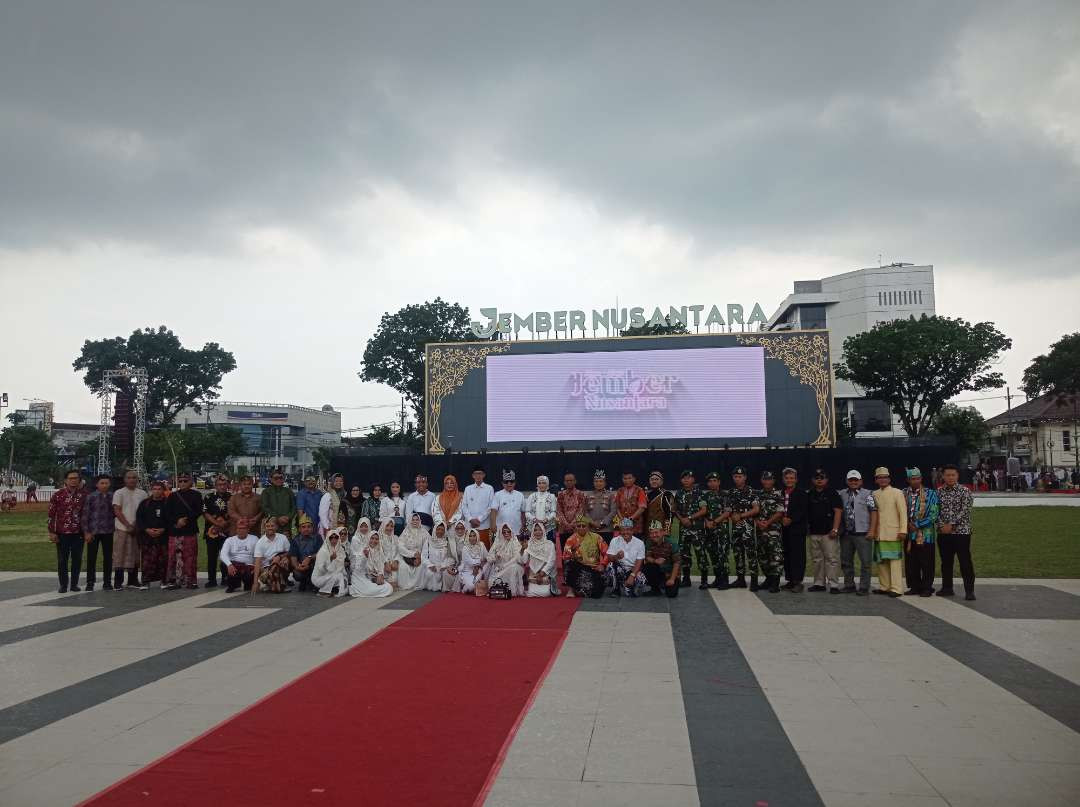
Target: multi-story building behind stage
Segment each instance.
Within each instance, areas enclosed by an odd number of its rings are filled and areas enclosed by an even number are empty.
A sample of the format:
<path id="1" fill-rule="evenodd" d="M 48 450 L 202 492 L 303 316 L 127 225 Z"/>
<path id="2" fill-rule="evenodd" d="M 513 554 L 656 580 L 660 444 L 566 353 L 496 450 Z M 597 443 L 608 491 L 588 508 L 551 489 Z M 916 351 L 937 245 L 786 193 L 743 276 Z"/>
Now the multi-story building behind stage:
<path id="1" fill-rule="evenodd" d="M 894 263 L 887 266 L 864 268 L 816 280 L 795 281 L 793 292 L 785 298 L 767 323 L 767 330 L 799 330 L 828 329 L 832 362 L 837 363 L 842 357 L 844 340 L 850 336 L 869 330 L 878 323 L 908 317 L 935 314 L 934 266 Z M 849 423 L 861 434 L 905 434 L 884 402 L 865 398 L 849 381 L 835 380 L 834 393 L 838 423 Z"/>
<path id="2" fill-rule="evenodd" d="M 244 466 L 254 472 L 264 472 L 272 468 L 280 468 L 290 475 L 313 471 L 315 464 L 314 451 L 322 446 L 330 448 L 342 445 L 341 428 L 341 415 L 330 404 L 318 409 L 288 404 L 218 401 L 198 412 L 190 408 L 181 411 L 175 422 L 183 429 L 211 428 L 216 425 L 236 428 L 243 434 L 246 446 L 246 455 L 230 458 L 234 469 Z"/>

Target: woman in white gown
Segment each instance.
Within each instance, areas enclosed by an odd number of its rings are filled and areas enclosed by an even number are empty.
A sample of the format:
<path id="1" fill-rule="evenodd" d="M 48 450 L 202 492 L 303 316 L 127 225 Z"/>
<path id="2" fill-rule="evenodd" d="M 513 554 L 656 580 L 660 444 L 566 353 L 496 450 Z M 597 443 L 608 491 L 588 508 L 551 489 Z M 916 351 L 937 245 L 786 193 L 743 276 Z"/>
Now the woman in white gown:
<path id="1" fill-rule="evenodd" d="M 500 579 L 508 585 L 513 596 L 522 596 L 524 592 L 521 543 L 514 535 L 510 525 L 504 523 L 494 541 L 489 553 L 489 569 L 487 577 L 488 581 L 493 583 L 496 579 Z"/>
<path id="2" fill-rule="evenodd" d="M 449 537 L 459 562 L 463 556 L 462 550 L 467 540 L 468 526 L 464 520 L 459 520 L 453 525 L 451 533 Z"/>
<path id="3" fill-rule="evenodd" d="M 394 590 L 388 578 L 388 566 L 392 556 L 384 546 L 379 533 L 372 531 L 367 518 L 360 518 L 356 532 L 350 542 L 351 580 L 348 593 L 354 597 L 388 597 Z"/>
<path id="4" fill-rule="evenodd" d="M 311 577 L 311 584 L 317 589 L 319 596 L 346 596 L 349 592 L 346 567 L 346 559 L 348 552 L 348 546 L 342 542 L 342 530 L 335 528 L 327 533 L 325 540 L 316 555 Z"/>
<path id="5" fill-rule="evenodd" d="M 475 592 L 477 581 L 485 579 L 485 572 L 488 561 L 488 550 L 480 540 L 479 532 L 475 529 L 468 529 L 460 551 L 460 560 L 458 578 L 459 589 L 462 593 L 471 594 Z M 458 523 L 463 526 L 463 521 Z"/>
<path id="6" fill-rule="evenodd" d="M 430 536 L 427 530 L 423 526 L 417 513 L 413 513 L 401 535 L 397 537 L 397 556 L 398 562 L 397 577 L 398 589 L 403 590 L 413 590 L 423 587 L 425 580 L 425 571 L 422 563 L 426 544 Z"/>
<path id="7" fill-rule="evenodd" d="M 453 539 L 447 537 L 446 524 L 436 520 L 430 539 L 426 542 L 422 557 L 425 574 L 423 589 L 449 593 L 457 588 L 458 564 L 456 549 L 453 544 Z"/>
<path id="8" fill-rule="evenodd" d="M 530 536 L 523 557 L 527 579 L 527 597 L 551 597 L 550 581 L 555 571 L 556 551 L 555 545 L 547 539 L 543 524 L 539 521 L 535 521 L 531 529 Z"/>

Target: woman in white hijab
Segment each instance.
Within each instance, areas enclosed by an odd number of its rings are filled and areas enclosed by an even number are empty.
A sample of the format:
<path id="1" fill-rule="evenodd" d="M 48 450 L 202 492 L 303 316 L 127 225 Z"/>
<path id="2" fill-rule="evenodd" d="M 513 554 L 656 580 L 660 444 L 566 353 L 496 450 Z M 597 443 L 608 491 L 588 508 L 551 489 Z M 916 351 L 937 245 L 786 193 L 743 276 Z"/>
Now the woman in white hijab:
<path id="1" fill-rule="evenodd" d="M 461 546 L 458 579 L 459 590 L 463 593 L 470 594 L 474 593 L 477 581 L 485 579 L 485 568 L 488 562 L 488 550 L 480 540 L 479 532 L 474 528 L 467 530 L 465 542 Z M 463 521 L 458 523 L 463 526 Z"/>
<path id="2" fill-rule="evenodd" d="M 549 490 L 550 484 L 548 476 L 541 475 L 536 478 L 537 490 L 528 496 L 525 507 L 525 516 L 527 532 L 531 535 L 534 524 L 541 524 L 548 540 L 553 542 L 555 548 L 556 578 L 560 575 L 562 568 L 562 547 L 557 528 L 557 496 Z"/>
<path id="3" fill-rule="evenodd" d="M 365 516 L 359 520 L 356 532 L 350 542 L 351 580 L 348 593 L 354 597 L 388 597 L 394 590 L 390 580 L 389 565 L 391 554 L 384 546 L 379 533 L 371 530 L 369 520 Z"/>
<path id="4" fill-rule="evenodd" d="M 334 595 L 341 597 L 349 594 L 349 588 L 346 567 L 346 557 L 348 553 L 348 547 L 342 540 L 342 529 L 336 528 L 328 531 L 325 540 L 316 555 L 311 577 L 311 583 L 318 591 L 319 596 L 328 597 Z"/>
<path id="5" fill-rule="evenodd" d="M 556 549 L 553 543 L 548 540 L 542 524 L 538 521 L 533 524 L 530 533 L 530 538 L 526 546 L 523 558 L 526 567 L 527 585 L 527 597 L 551 597 L 550 582 L 555 570 Z"/>
<path id="6" fill-rule="evenodd" d="M 402 590 L 410 590 L 422 588 L 425 581 L 425 572 L 423 564 L 423 554 L 430 536 L 428 532 L 423 526 L 417 513 L 413 513 L 409 520 L 408 524 L 397 539 L 397 556 L 399 563 L 397 573 L 398 588 Z"/>
<path id="7" fill-rule="evenodd" d="M 513 596 L 522 596 L 524 592 L 521 543 L 514 535 L 510 525 L 504 522 L 489 551 L 489 570 L 487 578 L 490 582 L 500 579 L 509 586 Z"/>
<path id="8" fill-rule="evenodd" d="M 445 592 L 453 591 L 457 588 L 458 565 L 457 554 L 453 539 L 446 536 L 446 523 L 436 520 L 431 536 L 425 545 L 422 556 L 425 579 L 422 587 L 427 590 Z"/>

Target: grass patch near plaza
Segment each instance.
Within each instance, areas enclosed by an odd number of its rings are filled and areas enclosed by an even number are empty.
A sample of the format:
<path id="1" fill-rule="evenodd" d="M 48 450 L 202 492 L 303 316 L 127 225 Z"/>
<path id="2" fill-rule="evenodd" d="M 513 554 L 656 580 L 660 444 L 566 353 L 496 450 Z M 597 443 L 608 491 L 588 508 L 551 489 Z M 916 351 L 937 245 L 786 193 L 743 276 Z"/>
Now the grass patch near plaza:
<path id="1" fill-rule="evenodd" d="M 973 551 L 977 576 L 982 577 L 1049 578 L 1080 578 L 1080 508 L 1061 506 L 1032 506 L 1028 507 L 984 507 L 973 510 L 974 528 Z M 48 541 L 46 526 L 47 504 L 20 505 L 16 512 L 0 514 L 0 571 L 56 571 L 55 547 Z M 200 546 L 200 554 L 206 550 Z"/>

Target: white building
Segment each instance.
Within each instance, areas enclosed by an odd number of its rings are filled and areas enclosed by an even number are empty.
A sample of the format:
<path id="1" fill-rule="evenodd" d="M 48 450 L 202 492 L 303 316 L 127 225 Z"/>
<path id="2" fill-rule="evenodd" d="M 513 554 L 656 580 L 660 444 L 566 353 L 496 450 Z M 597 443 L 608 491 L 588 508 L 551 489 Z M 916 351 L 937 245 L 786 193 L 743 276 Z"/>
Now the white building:
<path id="1" fill-rule="evenodd" d="M 865 268 L 816 280 L 795 281 L 793 293 L 785 298 L 767 323 L 767 330 L 810 329 L 828 328 L 832 364 L 842 360 L 844 339 L 869 330 L 876 324 L 903 318 L 935 315 L 934 269 L 932 265 L 917 266 L 909 263 L 895 263 L 888 266 Z M 854 422 L 857 431 L 904 433 L 885 403 L 866 399 L 850 382 L 836 380 L 834 387 L 838 422 Z"/>
<path id="2" fill-rule="evenodd" d="M 252 470 L 279 468 L 290 474 L 298 474 L 314 469 L 314 451 L 320 447 L 341 446 L 341 414 L 328 405 L 318 409 L 286 404 L 219 401 L 197 413 L 190 408 L 181 411 L 174 422 L 182 428 L 206 428 L 210 425 L 228 426 L 239 429 L 243 433 L 249 452 L 243 456 L 232 458 L 233 469 L 243 465 Z"/>

